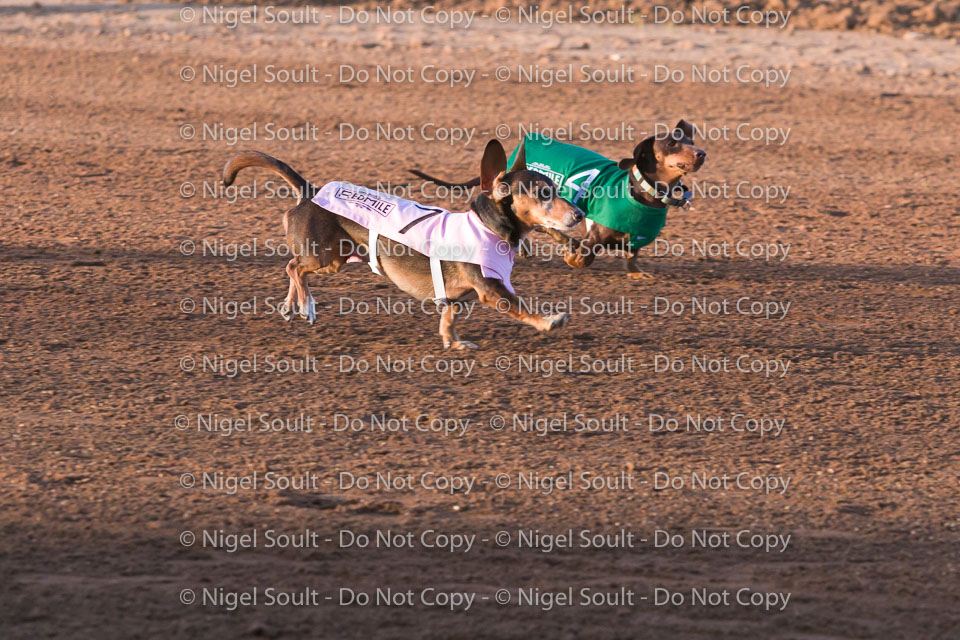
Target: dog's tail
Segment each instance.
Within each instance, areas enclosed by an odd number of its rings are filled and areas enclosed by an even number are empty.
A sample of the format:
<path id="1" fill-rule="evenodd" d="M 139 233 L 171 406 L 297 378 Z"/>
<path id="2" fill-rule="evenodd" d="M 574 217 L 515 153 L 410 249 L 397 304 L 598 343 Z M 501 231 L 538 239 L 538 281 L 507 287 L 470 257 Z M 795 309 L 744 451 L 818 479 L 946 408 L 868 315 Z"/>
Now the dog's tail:
<path id="1" fill-rule="evenodd" d="M 434 177 L 415 169 L 412 169 L 408 172 L 420 178 L 437 184 L 442 187 L 453 188 L 463 187 L 464 188 L 471 188 L 479 186 L 481 181 L 481 177 L 477 177 L 468 181 L 456 183 L 444 181 L 444 180 Z"/>
<path id="2" fill-rule="evenodd" d="M 298 192 L 298 205 L 305 199 L 312 199 L 318 190 L 289 166 L 285 163 L 267 154 L 257 151 L 244 151 L 231 158 L 223 168 L 222 179 L 224 186 L 231 186 L 239 172 L 243 168 L 254 166 L 268 169 L 278 174 L 293 188 Z"/>

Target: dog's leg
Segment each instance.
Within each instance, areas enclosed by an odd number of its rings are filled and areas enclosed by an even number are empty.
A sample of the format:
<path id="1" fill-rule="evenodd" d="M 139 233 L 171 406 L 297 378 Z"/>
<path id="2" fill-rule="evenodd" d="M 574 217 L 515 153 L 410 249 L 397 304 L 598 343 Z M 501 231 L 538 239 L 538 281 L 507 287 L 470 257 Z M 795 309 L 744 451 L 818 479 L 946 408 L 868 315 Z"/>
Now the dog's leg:
<path id="1" fill-rule="evenodd" d="M 299 281 L 303 291 L 303 297 L 305 302 L 301 302 L 300 313 L 301 317 L 305 318 L 310 324 L 314 324 L 316 320 L 316 302 L 310 291 L 309 285 L 307 279 L 308 273 L 323 274 L 327 275 L 338 273 L 347 260 L 349 256 L 344 256 L 329 249 L 324 252 L 324 256 L 322 262 L 326 264 L 318 268 L 302 267 L 300 269 L 302 275 Z"/>
<path id="2" fill-rule="evenodd" d="M 290 279 L 290 289 L 286 302 L 287 310 L 292 314 L 298 312 L 298 306 L 302 305 L 304 297 L 301 288 L 301 278 L 298 270 L 299 264 L 299 258 L 295 257 L 290 260 L 287 265 L 285 270 Z M 294 293 L 297 297 L 297 306 L 294 305 Z"/>
<path id="3" fill-rule="evenodd" d="M 582 242 L 558 230 L 547 228 L 542 229 L 554 240 L 558 243 L 565 246 L 564 247 L 561 254 L 565 256 L 579 252 Z"/>
<path id="4" fill-rule="evenodd" d="M 597 245 L 593 243 L 588 238 L 575 246 L 571 243 L 570 249 L 564 257 L 564 260 L 569 266 L 577 268 L 584 268 L 590 266 L 596 257 L 596 253 L 594 249 Z"/>
<path id="5" fill-rule="evenodd" d="M 316 318 L 314 300 L 310 294 L 306 279 L 307 274 L 304 268 L 300 263 L 299 258 L 292 258 L 287 266 L 286 271 L 291 280 L 297 295 L 297 310 L 300 316 L 306 319 L 312 324 Z"/>
<path id="6" fill-rule="evenodd" d="M 334 214 L 320 207 L 311 201 L 306 200 L 302 202 L 285 217 L 287 246 L 294 257 L 287 265 L 287 273 L 290 277 L 298 303 L 298 309 L 293 307 L 293 294 L 288 294 L 288 307 L 312 324 L 316 321 L 316 303 L 310 291 L 308 277 L 310 273 L 336 273 L 349 257 L 353 249 L 344 246 L 341 240 L 351 240 Z"/>
<path id="7" fill-rule="evenodd" d="M 626 258 L 625 266 L 626 266 L 627 277 L 632 279 L 643 280 L 654 280 L 653 276 L 641 270 L 637 264 L 638 253 L 630 253 Z"/>
<path id="8" fill-rule="evenodd" d="M 466 349 L 469 348 L 475 349 L 479 347 L 474 343 L 460 340 L 455 329 L 454 325 L 457 313 L 455 305 L 449 304 L 443 310 L 441 314 L 439 331 L 443 341 L 444 348 Z"/>
<path id="9" fill-rule="evenodd" d="M 499 280 L 485 279 L 484 284 L 475 286 L 481 303 L 526 324 L 530 325 L 541 331 L 549 331 L 564 326 L 569 319 L 569 313 L 559 313 L 548 316 L 544 316 L 526 313 L 520 307 L 519 299 L 514 294 L 510 293 Z"/>
<path id="10" fill-rule="evenodd" d="M 316 307 L 314 298 L 310 292 L 307 280 L 308 272 L 302 271 L 301 273 L 300 286 L 303 292 L 303 300 L 300 304 L 300 316 L 308 321 L 309 324 L 314 324 L 316 320 Z"/>
<path id="11" fill-rule="evenodd" d="M 292 315 L 293 302 L 296 291 L 296 282 L 292 275 L 289 279 L 289 284 L 288 293 L 283 303 L 278 307 L 278 311 L 284 320 L 289 321 L 292 319 Z"/>

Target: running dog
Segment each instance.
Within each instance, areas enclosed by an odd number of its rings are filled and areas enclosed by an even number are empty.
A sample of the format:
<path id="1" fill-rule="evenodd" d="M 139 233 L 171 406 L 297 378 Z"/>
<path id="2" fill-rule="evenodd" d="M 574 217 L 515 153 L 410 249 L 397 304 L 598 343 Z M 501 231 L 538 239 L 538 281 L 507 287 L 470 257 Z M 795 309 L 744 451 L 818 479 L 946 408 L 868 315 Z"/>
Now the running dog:
<path id="1" fill-rule="evenodd" d="M 367 262 L 375 273 L 386 275 L 400 289 L 422 301 L 433 298 L 442 309 L 439 330 L 445 348 L 476 348 L 476 344 L 459 339 L 454 325 L 460 302 L 477 297 L 481 303 L 544 332 L 562 327 L 570 317 L 565 312 L 546 316 L 525 312 L 509 281 L 515 253 L 522 239 L 536 226 L 562 232 L 575 228 L 585 217 L 581 210 L 560 197 L 555 183 L 539 173 L 521 167 L 506 173 L 507 159 L 501 143 L 493 139 L 486 147 L 481 161 L 479 185 L 482 190 L 465 213 L 430 207 L 344 182 L 332 182 L 317 189 L 286 164 L 259 151 L 242 152 L 229 160 L 223 169 L 223 184 L 230 187 L 239 171 L 247 167 L 264 167 L 279 175 L 300 194 L 297 206 L 283 215 L 283 228 L 292 257 L 285 269 L 291 283 L 280 312 L 289 320 L 296 301 L 300 315 L 312 324 L 316 318 L 315 303 L 306 281 L 309 273 L 336 274 L 346 262 Z"/>
<path id="2" fill-rule="evenodd" d="M 589 266 L 596 256 L 597 248 L 621 249 L 625 252 L 627 276 L 634 278 L 649 278 L 636 265 L 637 250 L 654 241 L 666 223 L 668 206 L 689 208 L 690 193 L 681 182 L 682 176 L 700 170 L 707 154 L 694 144 L 694 126 L 681 118 L 672 131 L 646 137 L 635 146 L 631 157 L 615 162 L 599 154 L 577 146 L 558 142 L 537 134 L 528 134 L 512 154 L 509 163 L 512 171 L 524 168 L 544 174 L 560 185 L 560 195 L 583 210 L 586 215 L 586 231 L 584 240 L 578 241 L 555 229 L 544 229 L 551 237 L 567 246 L 564 260 L 571 266 L 581 268 Z M 458 183 L 447 182 L 417 170 L 410 170 L 414 175 L 446 187 L 474 187 L 479 184 L 479 179 Z"/>

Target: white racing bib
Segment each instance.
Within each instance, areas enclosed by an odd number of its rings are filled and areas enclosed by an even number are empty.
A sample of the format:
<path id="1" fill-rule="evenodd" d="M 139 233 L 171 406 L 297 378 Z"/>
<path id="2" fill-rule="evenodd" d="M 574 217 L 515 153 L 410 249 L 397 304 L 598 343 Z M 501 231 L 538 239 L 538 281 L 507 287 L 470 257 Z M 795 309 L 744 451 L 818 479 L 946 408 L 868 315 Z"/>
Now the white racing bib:
<path id="1" fill-rule="evenodd" d="M 510 279 L 514 258 L 514 250 L 505 241 L 491 232 L 473 211 L 453 212 L 435 207 L 428 207 L 415 202 L 345 182 L 331 182 L 321 188 L 311 201 L 335 214 L 347 218 L 368 229 L 370 233 L 369 243 L 370 265 L 374 272 L 382 275 L 377 255 L 377 241 L 381 235 L 429 257 L 436 300 L 446 301 L 440 261 L 466 262 L 480 266 L 484 277 L 499 279 L 512 294 Z"/>

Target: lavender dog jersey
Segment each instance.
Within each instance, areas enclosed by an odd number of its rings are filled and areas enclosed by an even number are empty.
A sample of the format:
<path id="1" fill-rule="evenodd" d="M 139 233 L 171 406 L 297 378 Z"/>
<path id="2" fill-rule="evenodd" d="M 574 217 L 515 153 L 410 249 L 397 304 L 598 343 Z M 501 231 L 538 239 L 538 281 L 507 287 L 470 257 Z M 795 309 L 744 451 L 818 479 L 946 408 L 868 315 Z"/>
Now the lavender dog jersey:
<path id="1" fill-rule="evenodd" d="M 370 266 L 376 273 L 380 273 L 376 252 L 378 236 L 383 236 L 425 255 L 430 258 L 436 296 L 442 299 L 442 276 L 439 271 L 440 261 L 466 262 L 480 266 L 483 276 L 500 280 L 509 291 L 513 293 L 510 277 L 514 261 L 514 252 L 507 242 L 497 236 L 484 225 L 474 211 L 454 212 L 439 208 L 424 206 L 412 201 L 345 182 L 330 182 L 322 187 L 312 199 L 314 203 L 335 214 L 349 219 L 369 230 Z"/>

